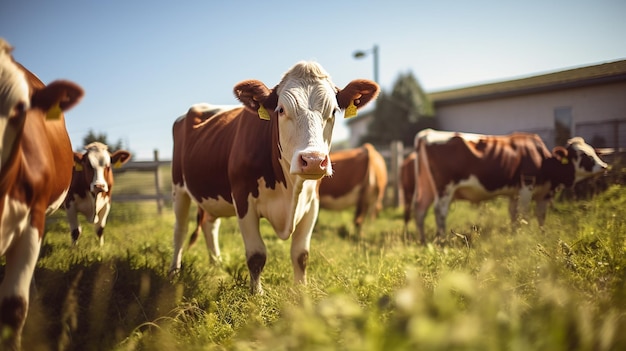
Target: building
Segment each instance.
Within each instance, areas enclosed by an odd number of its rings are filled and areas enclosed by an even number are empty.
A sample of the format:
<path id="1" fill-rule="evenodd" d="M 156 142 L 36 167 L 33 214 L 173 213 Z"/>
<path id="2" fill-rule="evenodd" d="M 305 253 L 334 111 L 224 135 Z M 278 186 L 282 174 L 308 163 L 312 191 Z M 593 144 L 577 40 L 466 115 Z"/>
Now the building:
<path id="1" fill-rule="evenodd" d="M 428 94 L 435 107 L 437 121 L 440 129 L 445 130 L 491 134 L 506 134 L 516 131 L 530 132 L 539 134 L 549 148 L 563 144 L 570 136 L 581 136 L 594 147 L 615 147 L 626 148 L 626 60 L 621 60 L 511 80 L 456 89 L 434 92 Z M 350 145 L 355 146 L 361 136 L 366 132 L 368 123 L 372 117 L 373 111 L 347 123 L 350 130 Z"/>
<path id="2" fill-rule="evenodd" d="M 516 131 L 532 132 L 540 135 L 548 147 L 563 144 L 570 136 L 581 136 L 594 147 L 626 147 L 626 60 L 617 61 L 506 81 L 432 93 L 428 94 L 434 104 L 440 129 L 488 134 L 506 134 Z"/>

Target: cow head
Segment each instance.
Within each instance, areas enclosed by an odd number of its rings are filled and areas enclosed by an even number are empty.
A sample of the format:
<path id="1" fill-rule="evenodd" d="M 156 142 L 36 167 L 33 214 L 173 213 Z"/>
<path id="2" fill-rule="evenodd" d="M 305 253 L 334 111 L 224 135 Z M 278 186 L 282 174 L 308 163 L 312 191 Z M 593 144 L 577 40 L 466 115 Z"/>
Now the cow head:
<path id="1" fill-rule="evenodd" d="M 587 144 L 582 137 L 575 137 L 568 140 L 566 147 L 567 151 L 567 159 L 574 164 L 575 174 L 576 175 L 575 182 L 577 182 L 583 179 L 606 171 L 608 167 L 606 163 L 601 160 L 593 148 L 593 147 Z"/>
<path id="2" fill-rule="evenodd" d="M 554 157 L 560 165 L 559 167 L 568 169 L 567 173 L 570 180 L 567 184 L 572 184 L 589 177 L 603 172 L 608 168 L 607 164 L 600 159 L 593 148 L 585 142 L 583 138 L 579 137 L 575 137 L 568 140 L 566 147 L 559 146 L 555 147 L 552 152 Z"/>
<path id="3" fill-rule="evenodd" d="M 98 142 L 93 142 L 85 146 L 85 154 L 77 153 L 74 154 L 75 168 L 76 173 L 80 174 L 84 177 L 84 181 L 89 185 L 89 191 L 96 195 L 99 193 L 109 193 L 111 187 L 113 183 L 113 176 L 111 166 L 118 167 L 127 162 L 130 158 L 130 154 L 128 151 L 120 150 L 110 153 L 106 144 Z"/>
<path id="4" fill-rule="evenodd" d="M 21 133 L 22 126 L 25 119 L 26 112 L 30 107 L 30 96 L 28 83 L 22 71 L 14 62 L 11 56 L 11 48 L 4 40 L 0 39 L 0 135 L 1 139 L 0 150 L 0 170 L 2 170 L 10 155 L 15 141 Z"/>
<path id="5" fill-rule="evenodd" d="M 270 90 L 262 82 L 255 80 L 244 81 L 235 86 L 234 91 L 236 96 L 247 108 L 252 110 L 263 119 L 276 119 L 278 126 L 279 145 L 282 159 L 288 161 L 289 173 L 307 179 L 319 179 L 332 173 L 332 167 L 329 156 L 333 128 L 336 117 L 348 108 L 352 114 L 377 96 L 379 89 L 376 83 L 368 80 L 356 80 L 349 83 L 343 90 L 336 88 L 323 68 L 315 62 L 299 62 L 288 71 L 277 86 Z"/>
<path id="6" fill-rule="evenodd" d="M 74 83 L 66 81 L 56 81 L 46 86 L 35 76 L 13 60 L 11 55 L 12 47 L 0 37 L 0 167 L 1 172 L 11 157 L 16 142 L 22 134 L 25 118 L 58 119 L 63 117 L 62 112 L 71 108 L 79 101 L 83 94 L 83 90 Z"/>

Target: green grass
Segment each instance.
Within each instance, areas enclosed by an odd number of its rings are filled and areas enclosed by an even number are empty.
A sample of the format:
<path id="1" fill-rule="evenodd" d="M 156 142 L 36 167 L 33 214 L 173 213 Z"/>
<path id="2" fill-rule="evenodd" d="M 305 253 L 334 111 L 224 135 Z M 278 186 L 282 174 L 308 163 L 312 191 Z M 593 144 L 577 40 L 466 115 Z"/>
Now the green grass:
<path id="1" fill-rule="evenodd" d="M 454 203 L 447 221 L 449 229 L 472 236 L 471 245 L 456 237 L 449 246 L 418 246 L 413 239 L 407 242 L 403 237 L 402 209 L 386 209 L 378 220 L 366 222 L 361 240 L 352 235 L 351 212 L 321 212 L 311 244 L 307 286 L 294 285 L 289 253 L 290 242 L 278 239 L 264 220 L 261 225 L 269 256 L 262 277 L 265 295 L 250 296 L 242 239 L 234 218 L 223 220 L 220 241 L 224 260 L 218 265 L 210 263 L 203 239 L 184 253 L 181 275 L 171 281 L 167 276 L 172 250 L 173 214 L 169 208 L 159 217 L 153 204 L 114 203 L 102 248 L 98 247 L 92 227 L 84 223 L 78 247 L 72 247 L 68 227 L 61 210 L 51 218 L 36 273 L 37 293 L 32 303 L 24 337 L 25 350 L 478 350 L 626 350 L 626 187 L 614 186 L 597 198 L 575 202 L 557 202 L 550 210 L 545 228 L 541 230 L 534 221 L 515 230 L 510 228 L 503 199 L 474 206 L 461 202 Z M 434 221 L 430 213 L 425 228 L 433 236 Z M 413 238 L 416 232 L 412 223 L 409 231 Z M 193 229 L 193 212 L 189 219 Z"/>

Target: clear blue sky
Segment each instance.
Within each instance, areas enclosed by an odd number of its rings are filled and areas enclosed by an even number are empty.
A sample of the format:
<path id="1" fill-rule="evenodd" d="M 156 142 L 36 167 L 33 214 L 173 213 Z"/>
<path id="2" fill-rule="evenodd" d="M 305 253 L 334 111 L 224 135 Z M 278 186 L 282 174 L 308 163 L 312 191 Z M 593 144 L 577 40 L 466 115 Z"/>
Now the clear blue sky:
<path id="1" fill-rule="evenodd" d="M 139 159 L 150 159 L 154 149 L 158 149 L 163 159 L 171 158 L 171 128 L 173 121 L 195 103 L 236 104 L 231 88 L 240 80 L 258 78 L 272 88 L 284 72 L 299 60 L 312 59 L 321 63 L 331 75 L 335 83 L 342 87 L 355 78 L 373 78 L 372 56 L 357 60 L 352 57 L 355 51 L 379 46 L 381 87 L 389 92 L 400 73 L 412 72 L 425 90 L 429 92 L 532 75 L 626 58 L 626 1 L 622 0 L 425 1 L 421 0 L 349 1 L 336 0 L 298 1 L 246 1 L 76 0 L 66 1 L 4 0 L 0 5 L 0 34 L 14 46 L 14 57 L 47 83 L 60 78 L 74 80 L 86 90 L 82 103 L 66 114 L 67 126 L 75 149 L 82 146 L 82 139 L 90 129 L 107 134 L 109 142 L 120 140 Z M 335 140 L 346 139 L 347 131 L 343 122 L 336 124 Z"/>

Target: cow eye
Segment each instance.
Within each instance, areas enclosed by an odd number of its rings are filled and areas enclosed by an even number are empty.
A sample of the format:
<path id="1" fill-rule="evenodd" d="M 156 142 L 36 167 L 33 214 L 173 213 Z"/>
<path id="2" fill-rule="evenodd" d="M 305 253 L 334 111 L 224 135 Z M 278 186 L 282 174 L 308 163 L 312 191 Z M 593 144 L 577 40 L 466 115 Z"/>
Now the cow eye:
<path id="1" fill-rule="evenodd" d="M 281 115 L 284 114 L 284 109 L 283 107 L 279 107 L 278 109 L 278 113 Z"/>
<path id="2" fill-rule="evenodd" d="M 12 112 L 13 112 L 12 116 L 17 116 L 25 112 L 26 108 L 26 104 L 23 102 L 18 102 L 14 107 Z"/>

